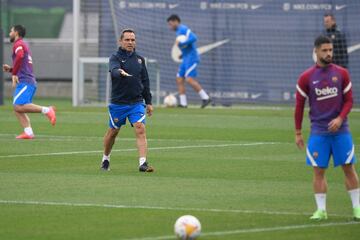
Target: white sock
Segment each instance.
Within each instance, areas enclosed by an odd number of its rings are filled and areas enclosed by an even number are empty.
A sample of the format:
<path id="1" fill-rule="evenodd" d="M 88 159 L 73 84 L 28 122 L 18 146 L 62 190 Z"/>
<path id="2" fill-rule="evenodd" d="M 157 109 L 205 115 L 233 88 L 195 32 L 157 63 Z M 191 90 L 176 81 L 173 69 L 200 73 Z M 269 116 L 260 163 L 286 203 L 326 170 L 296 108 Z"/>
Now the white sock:
<path id="1" fill-rule="evenodd" d="M 348 191 L 349 194 L 352 202 L 353 208 L 355 208 L 360 207 L 360 188 L 356 189 L 355 189 Z"/>
<path id="2" fill-rule="evenodd" d="M 185 94 L 180 94 L 179 97 L 180 101 L 180 105 L 185 106 L 187 106 L 187 99 Z"/>
<path id="3" fill-rule="evenodd" d="M 110 161 L 110 155 L 107 155 L 103 154 L 102 163 L 105 159 L 106 160 Z"/>
<path id="4" fill-rule="evenodd" d="M 28 127 L 24 128 L 24 131 L 27 135 L 32 136 L 34 135 L 33 131 L 31 127 Z"/>
<path id="5" fill-rule="evenodd" d="M 316 193 L 315 196 L 316 203 L 317 205 L 317 209 L 320 210 L 326 211 L 326 193 Z"/>
<path id="6" fill-rule="evenodd" d="M 202 89 L 198 92 L 198 93 L 202 100 L 208 100 L 209 98 L 208 94 Z"/>
<path id="7" fill-rule="evenodd" d="M 49 107 L 42 107 L 41 113 L 42 111 L 43 114 L 47 114 L 49 111 L 50 110 Z"/>
<path id="8" fill-rule="evenodd" d="M 146 161 L 146 158 L 144 157 L 140 157 L 139 160 L 139 166 L 143 165 Z"/>

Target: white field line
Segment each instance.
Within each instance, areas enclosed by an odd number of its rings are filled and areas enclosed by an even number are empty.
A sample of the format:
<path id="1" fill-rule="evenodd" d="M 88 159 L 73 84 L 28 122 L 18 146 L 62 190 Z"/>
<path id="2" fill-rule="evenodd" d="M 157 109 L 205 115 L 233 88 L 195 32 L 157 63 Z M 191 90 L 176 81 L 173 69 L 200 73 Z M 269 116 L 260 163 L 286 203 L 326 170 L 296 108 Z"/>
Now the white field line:
<path id="1" fill-rule="evenodd" d="M 62 135 L 58 136 L 54 135 L 40 135 L 36 134 L 35 138 L 35 142 L 40 140 L 45 141 L 51 140 L 49 141 L 61 141 L 63 140 L 68 141 L 72 141 L 77 140 L 86 141 L 103 140 L 103 137 L 91 136 L 84 136 L 66 135 Z M 162 138 L 149 138 L 146 140 L 150 141 L 159 142 L 165 141 L 163 142 L 190 142 L 188 141 L 195 142 L 222 142 L 220 143 L 229 142 L 238 142 L 234 140 L 226 140 L 204 139 L 184 139 Z M 15 138 L 16 134 L 6 133 L 0 133 L 0 137 L 3 136 L 7 138 L 0 138 L 0 140 L 9 141 L 9 137 L 14 137 L 13 140 L 16 141 L 20 141 L 16 139 Z M 125 138 L 121 136 L 117 138 L 117 141 L 135 141 L 135 137 Z M 288 144 L 285 141 L 284 144 Z"/>
<path id="2" fill-rule="evenodd" d="M 281 111 L 287 111 L 292 110 L 295 108 L 292 106 L 277 106 L 259 105 L 234 105 L 229 107 L 221 106 L 213 106 L 208 110 L 214 109 L 218 109 L 223 110 L 221 109 L 228 110 L 234 109 L 247 110 L 267 110 L 274 111 L 272 110 Z M 92 111 L 84 111 L 82 112 L 77 112 L 75 113 L 84 114 L 97 114 L 100 112 Z M 76 112 L 72 111 L 63 111 L 62 114 L 73 114 Z M 197 109 L 200 107 L 197 105 L 190 105 L 187 107 Z M 354 108 L 350 111 L 356 112 L 360 112 L 360 108 Z M 161 107 L 159 108 L 163 109 L 166 107 Z M 106 114 L 106 111 L 102 113 Z M 171 116 L 172 114 L 167 113 Z M 98 107 L 101 108 L 105 108 L 103 107 Z"/>
<path id="3" fill-rule="evenodd" d="M 233 209 L 218 209 L 196 208 L 170 207 L 154 206 L 130 205 L 103 204 L 91 203 L 81 203 L 63 202 L 41 201 L 14 200 L 0 200 L 0 204 L 19 205 L 32 205 L 55 206 L 78 207 L 90 207 L 103 208 L 126 209 L 136 209 L 159 210 L 176 211 L 199 212 L 227 213 L 232 213 L 237 214 L 235 213 L 246 214 L 255 214 L 278 215 L 283 215 L 306 216 L 310 216 L 312 213 L 302 212 L 276 211 L 260 210 Z M 329 214 L 329 216 L 338 217 L 350 217 L 349 215 Z"/>
<path id="4" fill-rule="evenodd" d="M 162 150 L 183 149 L 205 148 L 219 148 L 241 146 L 248 146 L 269 145 L 280 144 L 282 143 L 270 142 L 256 142 L 252 143 L 245 143 L 223 144 L 218 144 L 198 145 L 176 146 L 160 147 L 156 147 L 148 148 L 148 150 Z M 102 150 L 95 150 L 91 151 L 81 151 L 59 152 L 48 153 L 28 154 L 6 155 L 0 155 L 0 158 L 7 158 L 26 157 L 47 156 L 67 155 L 82 154 L 101 153 L 104 151 Z M 111 151 L 113 152 L 124 152 L 137 151 L 136 147 L 129 149 L 115 149 Z"/>
<path id="5" fill-rule="evenodd" d="M 86 140 L 90 141 L 97 140 L 103 140 L 103 136 L 85 136 L 65 135 L 58 135 L 60 136 L 52 135 L 40 135 L 36 134 L 35 139 L 36 140 L 43 140 L 56 139 L 75 140 L 82 140 L 80 141 Z M 167 139 L 163 138 L 161 139 L 146 139 L 149 141 L 186 141 L 190 141 L 190 139 Z M 16 135 L 17 134 L 4 133 L 0 133 L 0 136 L 9 137 L 15 137 Z M 118 140 L 135 141 L 135 137 L 131 138 L 124 138 L 120 136 L 116 139 Z M 229 140 L 223 140 L 225 141 L 219 140 L 207 140 L 200 139 L 198 140 L 193 140 L 196 141 L 218 141 L 216 142 L 223 141 L 221 142 L 228 141 Z M 4 139 L 9 140 L 8 138 L 4 138 Z"/>
<path id="6" fill-rule="evenodd" d="M 40 138 L 37 136 L 35 136 L 35 139 L 32 139 L 31 142 L 75 142 L 97 142 L 95 143 L 102 142 L 103 140 L 103 138 L 96 139 L 92 138 L 86 139 L 85 137 L 84 139 L 78 138 Z M 13 142 L 18 142 L 22 140 L 15 139 L 15 134 L 13 139 L 10 139 L 0 138 L 0 142 L 8 142 L 12 141 Z M 124 138 L 120 139 L 117 139 L 117 141 L 126 142 L 135 142 L 135 138 Z M 163 140 L 150 140 L 148 139 L 149 142 L 160 142 Z M 176 142 L 180 142 L 182 141 L 178 141 Z"/>
<path id="7" fill-rule="evenodd" d="M 39 138 L 46 139 L 77 139 L 81 140 L 92 139 L 98 139 L 103 140 L 103 136 L 89 136 L 65 135 L 49 135 L 41 134 L 37 134 L 34 136 Z M 9 137 L 15 137 L 16 135 L 17 134 L 7 133 L 0 133 L 0 136 Z M 150 139 L 153 140 L 161 140 L 165 141 L 166 140 L 173 141 L 182 140 L 186 141 L 188 139 Z M 118 137 L 117 140 L 135 140 L 135 137 L 131 138 L 128 138 Z M 3 139 L 7 139 L 8 141 L 8 137 Z M 37 138 L 34 139 L 38 140 Z"/>
<path id="8" fill-rule="evenodd" d="M 318 228 L 331 227 L 338 226 L 355 225 L 360 224 L 360 222 L 335 222 L 331 223 L 315 224 L 293 225 L 281 226 L 276 227 L 260 228 L 256 228 L 242 229 L 226 231 L 210 232 L 206 232 L 200 235 L 203 236 L 219 236 L 223 237 L 227 235 L 233 235 L 249 233 L 261 233 L 266 232 L 283 231 L 294 230 L 312 228 Z M 175 235 L 169 235 L 167 236 L 152 237 L 138 238 L 133 238 L 121 239 L 124 240 L 168 240 L 175 239 Z"/>
<path id="9" fill-rule="evenodd" d="M 75 142 L 77 141 L 86 142 L 103 141 L 103 137 L 85 136 L 62 136 L 40 135 L 36 135 L 36 136 L 35 140 L 31 140 L 31 141 L 42 142 Z M 203 139 L 168 139 L 162 138 L 164 139 L 147 139 L 148 142 L 190 142 L 188 141 L 201 143 L 204 142 L 209 142 L 214 143 L 219 142 L 223 143 L 225 142 L 229 143 L 237 141 L 231 140 L 225 140 Z M 15 139 L 16 134 L 0 134 L 0 136 L 11 136 L 15 138 L 9 140 L 8 138 L 0 138 L 0 142 L 7 142 L 12 141 L 17 142 L 22 140 Z M 122 142 L 135 142 L 135 137 L 133 138 L 125 138 L 120 137 L 116 140 Z M 278 142 L 278 144 L 290 145 L 294 145 L 295 147 L 295 143 L 291 142 Z M 355 144 L 356 150 L 360 147 L 360 144 Z"/>

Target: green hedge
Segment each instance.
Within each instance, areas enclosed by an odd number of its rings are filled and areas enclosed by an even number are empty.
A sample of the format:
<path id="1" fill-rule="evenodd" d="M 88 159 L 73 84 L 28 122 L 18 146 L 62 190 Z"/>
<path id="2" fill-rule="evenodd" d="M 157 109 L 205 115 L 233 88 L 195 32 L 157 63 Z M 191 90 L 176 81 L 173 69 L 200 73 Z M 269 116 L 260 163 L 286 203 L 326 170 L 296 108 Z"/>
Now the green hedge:
<path id="1" fill-rule="evenodd" d="M 27 30 L 26 38 L 58 38 L 60 33 L 61 27 L 64 19 L 65 13 L 65 8 L 52 8 L 47 10 L 36 8 L 12 8 L 7 11 L 7 28 L 9 31 L 11 26 L 18 24 L 24 25 Z"/>
<path id="2" fill-rule="evenodd" d="M 6 30 L 7 32 L 8 26 L 8 12 L 6 10 L 2 10 L 1 13 L 1 26 L 5 32 Z M 7 34 L 7 33 L 8 32 L 4 33 Z"/>

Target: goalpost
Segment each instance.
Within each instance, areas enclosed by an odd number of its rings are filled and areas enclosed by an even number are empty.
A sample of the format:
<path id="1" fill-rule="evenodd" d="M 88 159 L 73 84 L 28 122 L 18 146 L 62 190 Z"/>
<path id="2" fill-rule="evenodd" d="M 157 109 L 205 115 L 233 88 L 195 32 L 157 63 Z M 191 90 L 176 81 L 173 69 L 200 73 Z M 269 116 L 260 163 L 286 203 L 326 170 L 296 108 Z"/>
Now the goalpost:
<path id="1" fill-rule="evenodd" d="M 108 58 L 102 57 L 80 57 L 78 60 L 78 76 L 76 81 L 74 81 L 77 86 L 77 93 L 72 97 L 76 97 L 75 102 L 78 104 L 73 106 L 101 106 L 108 105 L 110 100 L 111 94 L 111 81 L 110 74 L 108 71 Z M 157 106 L 160 105 L 160 71 L 158 63 L 155 59 L 144 59 L 148 69 L 151 87 L 153 98 L 153 104 Z"/>
<path id="2" fill-rule="evenodd" d="M 102 100 L 101 102 L 101 98 L 95 97 L 95 101 L 90 101 L 88 96 L 90 93 L 86 92 L 86 99 L 85 96 L 85 89 L 87 89 L 85 85 L 85 68 L 87 69 L 88 68 L 84 65 L 89 65 L 91 71 L 95 68 L 99 68 L 100 72 L 102 69 L 105 73 L 108 67 L 108 60 L 107 58 L 95 57 L 80 57 L 79 60 L 78 84 L 79 88 L 78 87 L 78 92 L 77 94 L 78 98 L 77 102 L 81 105 L 90 104 L 94 105 L 94 103 L 97 104 L 101 104 Z M 105 99 L 104 98 L 105 102 L 106 106 L 109 102 L 110 96 L 110 74 L 106 72 L 105 77 L 105 93 L 104 91 Z M 93 84 L 97 85 L 96 84 L 95 80 L 91 83 Z M 94 97 L 93 98 L 89 98 L 94 100 Z M 103 75 L 105 74 L 101 74 L 99 75 Z"/>
<path id="3" fill-rule="evenodd" d="M 80 13 L 80 0 L 73 0 L 73 42 L 72 71 L 72 104 L 73 106 L 77 106 L 79 105 L 78 98 L 78 88 L 79 90 L 78 83 L 78 59 L 80 54 L 79 45 L 79 31 L 80 19 L 79 21 Z"/>

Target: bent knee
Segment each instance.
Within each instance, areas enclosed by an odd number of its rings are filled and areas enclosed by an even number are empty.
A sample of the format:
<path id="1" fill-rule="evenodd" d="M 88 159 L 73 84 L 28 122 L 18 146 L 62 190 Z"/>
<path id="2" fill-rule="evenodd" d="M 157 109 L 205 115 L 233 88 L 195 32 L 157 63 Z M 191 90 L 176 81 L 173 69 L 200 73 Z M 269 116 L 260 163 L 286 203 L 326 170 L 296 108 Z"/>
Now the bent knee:
<path id="1" fill-rule="evenodd" d="M 325 176 L 326 169 L 317 167 L 314 167 L 314 176 L 318 178 L 324 178 Z"/>
<path id="2" fill-rule="evenodd" d="M 13 105 L 13 110 L 16 112 L 21 113 L 22 111 L 22 105 Z"/>
<path id="3" fill-rule="evenodd" d="M 346 175 L 352 175 L 356 174 L 356 171 L 353 164 L 346 164 L 342 166 L 343 170 Z"/>
<path id="4" fill-rule="evenodd" d="M 177 83 L 180 84 L 184 83 L 184 78 L 180 77 L 177 77 L 176 80 Z"/>
<path id="5" fill-rule="evenodd" d="M 107 133 L 107 135 L 111 137 L 111 138 L 115 138 L 118 134 L 119 133 L 119 129 L 114 129 L 110 128 Z"/>
<path id="6" fill-rule="evenodd" d="M 142 123 L 135 123 L 134 126 L 136 133 L 139 135 L 145 134 L 145 125 Z"/>
<path id="7" fill-rule="evenodd" d="M 195 79 L 191 77 L 187 77 L 186 80 L 186 82 L 191 84 L 192 83 L 196 83 L 196 80 Z"/>

